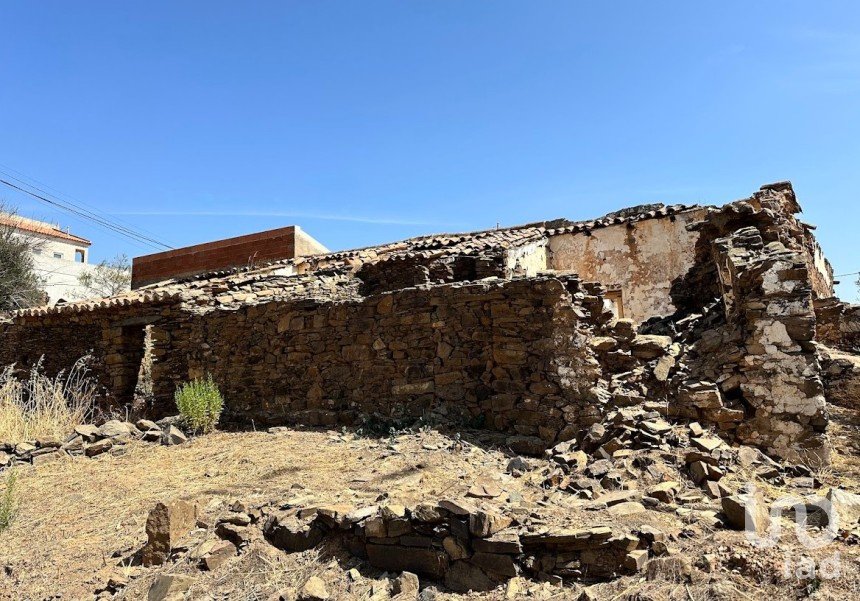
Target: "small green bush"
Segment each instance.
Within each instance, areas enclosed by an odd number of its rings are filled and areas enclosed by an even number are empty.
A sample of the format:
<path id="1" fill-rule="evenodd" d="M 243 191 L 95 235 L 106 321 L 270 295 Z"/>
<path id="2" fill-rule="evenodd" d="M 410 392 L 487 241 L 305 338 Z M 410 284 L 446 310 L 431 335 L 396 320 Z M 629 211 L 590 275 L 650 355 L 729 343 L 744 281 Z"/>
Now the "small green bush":
<path id="1" fill-rule="evenodd" d="M 15 516 L 17 508 L 16 506 L 15 489 L 17 478 L 17 474 L 13 471 L 9 471 L 5 479 L 5 487 L 0 500 L 0 532 L 3 532 L 12 522 Z"/>
<path id="2" fill-rule="evenodd" d="M 217 386 L 209 375 L 204 379 L 196 379 L 180 386 L 175 393 L 175 401 L 178 409 L 186 424 L 194 431 L 207 433 L 212 431 L 218 423 L 223 406 L 223 399 Z"/>

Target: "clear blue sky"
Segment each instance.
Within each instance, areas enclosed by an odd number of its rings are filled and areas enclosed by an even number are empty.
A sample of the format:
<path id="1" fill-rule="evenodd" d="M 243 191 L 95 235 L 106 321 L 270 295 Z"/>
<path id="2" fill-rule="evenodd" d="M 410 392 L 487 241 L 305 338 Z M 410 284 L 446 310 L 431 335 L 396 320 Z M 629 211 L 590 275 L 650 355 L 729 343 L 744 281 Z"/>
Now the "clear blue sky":
<path id="1" fill-rule="evenodd" d="M 296 223 L 333 249 L 362 246 L 425 233 L 482 228 L 557 217 L 587 218 L 629 205 L 651 202 L 721 203 L 747 196 L 765 182 L 790 179 L 837 273 L 860 270 L 860 5 L 857 1 L 653 2 L 430 1 L 174 2 L 5 2 L 0 3 L 0 162 L 179 246 Z M 0 195 L 26 214 L 58 220 L 93 240 L 93 259 L 146 251 L 5 190 Z M 839 292 L 850 300 L 858 296 L 848 277 Z"/>

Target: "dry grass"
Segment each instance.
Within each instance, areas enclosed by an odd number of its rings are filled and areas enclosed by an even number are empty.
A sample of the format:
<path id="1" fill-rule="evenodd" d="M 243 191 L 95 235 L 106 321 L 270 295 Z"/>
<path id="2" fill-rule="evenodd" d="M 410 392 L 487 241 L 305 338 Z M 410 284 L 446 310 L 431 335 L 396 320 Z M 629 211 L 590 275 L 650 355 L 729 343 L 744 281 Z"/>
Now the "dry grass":
<path id="1" fill-rule="evenodd" d="M 11 470 L 5 475 L 4 487 L 2 493 L 0 493 L 0 533 L 7 529 L 11 524 L 15 516 L 17 509 L 16 491 L 17 473 Z"/>
<path id="2" fill-rule="evenodd" d="M 467 451 L 423 450 L 422 443 L 445 441 L 441 435 L 433 433 L 403 437 L 394 444 L 317 431 L 291 431 L 285 434 L 215 432 L 178 447 L 166 447 L 140 442 L 130 444 L 122 455 L 105 454 L 96 458 L 67 457 L 52 463 L 20 471 L 18 484 L 20 509 L 16 520 L 0 538 L 0 564 L 8 566 L 12 575 L 0 578 L 0 599 L 43 598 L 62 592 L 65 598 L 86 598 L 144 544 L 146 515 L 156 502 L 188 497 L 223 508 L 234 499 L 260 502 L 305 497 L 318 502 L 370 505 L 383 495 L 407 505 L 446 495 L 463 495 L 478 474 L 503 472 L 506 459 L 501 454 L 474 448 Z M 522 483 L 512 480 L 505 487 L 515 491 Z"/>
<path id="3" fill-rule="evenodd" d="M 61 373 L 52 379 L 42 372 L 41 361 L 32 368 L 27 379 L 19 380 L 14 375 L 12 365 L 0 371 L 0 442 L 15 443 L 42 439 L 63 440 L 75 426 L 88 421 L 91 416 L 95 394 L 95 384 L 88 374 L 87 357 L 75 363 L 67 373 Z"/>
<path id="4" fill-rule="evenodd" d="M 568 493 L 542 490 L 538 471 L 516 479 L 503 473 L 508 459 L 499 451 L 467 446 L 464 450 L 437 431 L 378 440 L 331 432 L 290 430 L 281 434 L 220 432 L 195 438 L 180 447 L 163 447 L 140 442 L 132 443 L 120 454 L 92 458 L 66 457 L 54 463 L 19 470 L 17 518 L 0 537 L 0 562 L 9 575 L 0 575 L 0 599 L 42 599 L 61 592 L 66 599 L 88 598 L 113 575 L 124 572 L 132 578 L 124 599 L 143 599 L 156 572 L 193 573 L 197 579 L 189 598 L 265 600 L 273 589 L 299 588 L 311 574 L 324 578 L 334 599 L 368 599 L 366 587 L 378 575 L 368 571 L 363 588 L 353 587 L 343 572 L 360 564 L 331 548 L 286 555 L 261 542 L 214 573 L 200 572 L 187 557 L 159 570 L 125 566 L 145 541 L 144 527 L 148 512 L 156 502 L 179 498 L 196 499 L 205 507 L 209 522 L 237 498 L 250 503 L 304 499 L 303 504 L 344 502 L 363 507 L 384 498 L 409 506 L 424 500 L 461 496 L 478 477 L 491 476 L 507 491 L 523 496 L 520 506 L 537 512 L 550 523 L 575 528 L 605 524 L 625 531 L 648 523 L 671 535 L 673 550 L 695 561 L 704 553 L 743 551 L 751 560 L 750 566 L 734 572 L 700 573 L 688 584 L 668 575 L 652 582 L 629 576 L 594 587 L 598 599 L 705 600 L 794 597 L 795 582 L 782 580 L 780 568 L 783 552 L 798 552 L 797 542 L 787 537 L 779 548 L 761 551 L 748 547 L 741 532 L 723 530 L 706 531 L 671 512 L 647 512 L 619 518 L 602 511 L 587 511 Z M 823 582 L 814 599 L 843 598 L 860 583 L 860 555 L 856 546 L 837 545 L 846 569 L 840 580 Z M 558 588 L 545 582 L 535 599 L 576 599 L 581 585 Z M 463 596 L 443 592 L 438 600 L 470 599 L 487 601 L 505 598 L 503 589 Z M 678 535 L 682 529 L 691 528 L 699 533 L 689 538 Z"/>

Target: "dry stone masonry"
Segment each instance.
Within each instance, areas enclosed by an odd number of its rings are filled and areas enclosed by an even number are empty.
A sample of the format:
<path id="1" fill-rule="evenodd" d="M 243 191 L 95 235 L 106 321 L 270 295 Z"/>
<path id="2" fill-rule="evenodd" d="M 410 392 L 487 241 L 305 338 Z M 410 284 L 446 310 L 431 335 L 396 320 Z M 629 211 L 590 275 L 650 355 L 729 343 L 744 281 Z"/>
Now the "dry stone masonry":
<path id="1" fill-rule="evenodd" d="M 833 298 L 832 272 L 808 226 L 796 217 L 800 210 L 790 183 L 769 184 L 748 198 L 719 207 L 677 205 L 636 207 L 584 222 L 557 220 L 479 232 L 421 237 L 370 248 L 300 257 L 240 270 L 205 274 L 154 284 L 105 300 L 23 310 L 0 318 L 0 365 L 14 364 L 23 372 L 43 357 L 46 371 L 53 374 L 91 353 L 106 407 L 128 410 L 136 418 L 158 419 L 171 413 L 175 387 L 190 379 L 211 373 L 227 400 L 225 419 L 240 424 L 352 425 L 371 414 L 383 419 L 443 417 L 508 433 L 510 448 L 535 453 L 569 440 L 582 441 L 609 413 L 632 407 L 673 420 L 686 420 L 715 428 L 724 440 L 756 446 L 785 460 L 827 463 L 827 396 L 849 403 L 860 373 L 856 361 L 860 311 Z M 152 386 L 147 395 L 136 394 L 144 377 Z"/>

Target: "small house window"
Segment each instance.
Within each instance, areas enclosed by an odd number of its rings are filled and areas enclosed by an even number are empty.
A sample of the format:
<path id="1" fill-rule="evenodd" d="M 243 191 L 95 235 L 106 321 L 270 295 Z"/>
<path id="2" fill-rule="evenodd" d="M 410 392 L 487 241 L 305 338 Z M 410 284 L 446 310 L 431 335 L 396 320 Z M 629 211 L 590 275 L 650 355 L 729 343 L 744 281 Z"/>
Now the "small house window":
<path id="1" fill-rule="evenodd" d="M 75 262 L 82 263 L 86 262 L 85 261 L 85 251 L 81 249 L 76 249 L 75 254 Z"/>
<path id="2" fill-rule="evenodd" d="M 53 255 L 53 257 L 57 259 L 61 259 L 63 258 L 63 254 L 59 252 L 54 252 Z"/>
<path id="3" fill-rule="evenodd" d="M 33 251 L 33 253 L 37 255 L 41 255 L 42 253 L 42 249 L 40 248 L 34 248 Z"/>
<path id="4" fill-rule="evenodd" d="M 624 318 L 624 312 L 622 296 L 622 292 L 620 288 L 612 289 L 606 291 L 605 298 L 610 301 L 613 307 L 613 312 L 616 318 Z"/>

